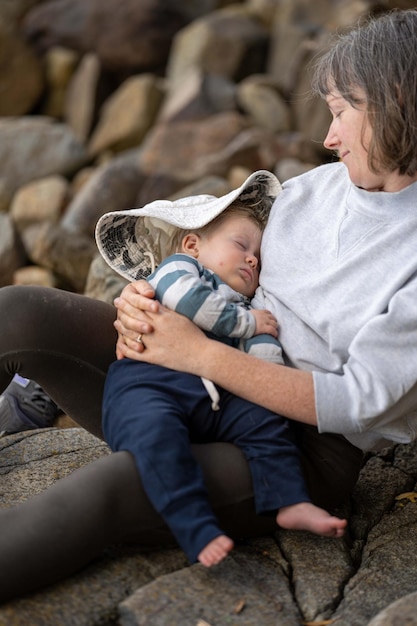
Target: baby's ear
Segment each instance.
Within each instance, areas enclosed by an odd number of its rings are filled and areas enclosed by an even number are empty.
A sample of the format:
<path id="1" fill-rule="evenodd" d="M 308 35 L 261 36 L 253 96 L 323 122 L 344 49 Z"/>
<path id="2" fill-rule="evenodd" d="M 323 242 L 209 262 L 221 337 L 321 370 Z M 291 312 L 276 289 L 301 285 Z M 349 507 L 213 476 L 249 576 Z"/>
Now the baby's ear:
<path id="1" fill-rule="evenodd" d="M 199 246 L 200 238 L 198 234 L 192 233 L 188 233 L 190 234 L 185 235 L 182 241 L 181 247 L 183 252 L 198 259 L 199 253 Z"/>

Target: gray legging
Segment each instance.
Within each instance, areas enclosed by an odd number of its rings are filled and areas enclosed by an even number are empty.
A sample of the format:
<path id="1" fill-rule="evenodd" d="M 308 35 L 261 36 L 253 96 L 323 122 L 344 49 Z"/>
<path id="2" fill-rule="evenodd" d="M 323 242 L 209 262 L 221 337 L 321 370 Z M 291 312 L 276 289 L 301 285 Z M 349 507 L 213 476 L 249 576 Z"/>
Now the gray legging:
<path id="1" fill-rule="evenodd" d="M 146 497 L 132 455 L 122 451 L 104 457 L 81 468 L 38 495 L 21 504 L 0 511 L 0 603 L 59 580 L 77 571 L 101 553 L 106 546 L 127 541 L 148 546 L 173 543 L 172 536 Z M 116 310 L 111 305 L 61 290 L 36 287 L 5 287 L 0 290 L 0 318 L 2 322 L 0 341 L 0 390 L 8 385 L 15 372 L 38 382 L 67 414 L 92 433 L 101 437 L 101 404 L 104 381 L 109 364 L 114 360 L 116 334 L 113 325 Z M 257 517 L 254 512 L 252 487 L 249 469 L 241 452 L 229 443 L 194 444 L 193 451 L 204 472 L 212 504 L 224 531 L 235 537 L 254 536 L 273 531 L 275 524 L 274 519 Z M 306 478 L 313 502 L 330 510 L 347 498 L 356 481 L 362 461 L 362 454 L 339 435 L 319 435 L 314 427 L 294 424 Z"/>

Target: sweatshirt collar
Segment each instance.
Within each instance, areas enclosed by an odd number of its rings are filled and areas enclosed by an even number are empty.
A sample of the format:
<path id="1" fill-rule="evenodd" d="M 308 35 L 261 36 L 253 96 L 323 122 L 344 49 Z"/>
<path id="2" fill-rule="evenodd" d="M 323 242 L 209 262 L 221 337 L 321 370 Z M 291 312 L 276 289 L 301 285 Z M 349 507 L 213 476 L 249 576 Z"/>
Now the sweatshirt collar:
<path id="1" fill-rule="evenodd" d="M 373 191 L 367 191 L 356 186 L 349 180 L 349 190 L 347 198 L 347 205 L 349 209 L 356 210 L 366 214 L 382 221 L 399 221 L 405 218 L 417 218 L 417 181 L 397 192 Z M 348 179 L 348 174 L 346 169 L 346 175 Z"/>

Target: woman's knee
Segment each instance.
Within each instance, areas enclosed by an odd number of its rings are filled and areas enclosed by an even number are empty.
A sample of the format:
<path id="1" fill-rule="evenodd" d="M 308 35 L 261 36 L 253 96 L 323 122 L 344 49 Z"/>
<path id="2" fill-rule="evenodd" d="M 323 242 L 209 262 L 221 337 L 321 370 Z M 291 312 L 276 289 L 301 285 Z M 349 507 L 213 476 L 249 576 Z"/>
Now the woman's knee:
<path id="1" fill-rule="evenodd" d="M 30 314 L 29 308 L 27 305 L 28 295 L 33 288 L 24 286 L 17 286 L 13 285 L 0 288 L 0 311 L 2 322 L 13 322 L 16 318 L 20 319 L 24 316 L 29 318 Z"/>
<path id="2" fill-rule="evenodd" d="M 2 338 L 7 342 L 22 339 L 34 332 L 39 333 L 39 326 L 45 325 L 45 320 L 50 316 L 49 299 L 48 295 L 55 291 L 50 288 L 44 288 L 37 286 L 7 286 L 0 289 L 0 314 L 2 322 Z"/>

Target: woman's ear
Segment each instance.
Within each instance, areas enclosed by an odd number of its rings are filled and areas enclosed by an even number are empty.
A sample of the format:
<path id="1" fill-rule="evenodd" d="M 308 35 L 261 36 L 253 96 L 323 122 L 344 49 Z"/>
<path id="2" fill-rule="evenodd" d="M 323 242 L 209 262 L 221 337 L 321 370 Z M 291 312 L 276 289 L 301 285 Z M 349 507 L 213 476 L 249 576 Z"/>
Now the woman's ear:
<path id="1" fill-rule="evenodd" d="M 185 235 L 182 241 L 181 249 L 185 253 L 198 259 L 199 253 L 199 244 L 200 238 L 198 234 L 192 233 L 188 233 L 190 234 Z"/>

